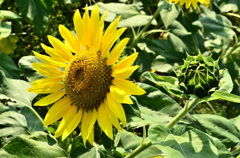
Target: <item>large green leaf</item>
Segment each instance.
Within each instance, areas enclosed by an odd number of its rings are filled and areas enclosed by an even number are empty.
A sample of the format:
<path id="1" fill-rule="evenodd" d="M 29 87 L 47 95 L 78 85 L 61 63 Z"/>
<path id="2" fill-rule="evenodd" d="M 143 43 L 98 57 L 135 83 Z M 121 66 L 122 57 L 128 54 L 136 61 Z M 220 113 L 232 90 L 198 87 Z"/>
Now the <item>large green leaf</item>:
<path id="1" fill-rule="evenodd" d="M 1 18 L 6 19 L 17 19 L 22 18 L 20 16 L 13 12 L 5 10 L 0 10 L 0 14 Z"/>
<path id="2" fill-rule="evenodd" d="M 240 142 L 240 134 L 238 130 L 231 121 L 223 117 L 214 115 L 206 114 L 197 114 L 193 115 L 200 123 L 205 129 L 205 131 L 207 131 L 213 136 L 217 138 L 228 148 L 233 148 L 236 144 Z"/>
<path id="3" fill-rule="evenodd" d="M 199 20 L 196 21 L 192 24 L 198 26 L 205 29 L 206 32 L 210 33 L 210 32 L 218 35 L 232 39 L 232 38 L 235 33 L 232 29 L 232 24 L 230 20 L 224 16 L 221 15 L 209 10 L 206 8 L 202 7 L 204 11 L 204 13 L 200 14 L 200 16 Z"/>
<path id="4" fill-rule="evenodd" d="M 52 6 L 52 1 L 50 0 L 17 0 L 16 2 L 17 6 L 20 10 L 23 15 L 24 16 L 28 17 L 32 22 L 34 26 L 39 32 L 43 32 L 45 28 L 48 23 L 49 19 L 49 14 L 51 10 Z"/>
<path id="5" fill-rule="evenodd" d="M 168 28 L 169 25 L 179 16 L 180 10 L 177 5 L 176 5 L 173 3 L 171 3 L 167 1 L 160 1 L 158 5 L 159 6 L 160 14 L 160 15 L 165 27 Z"/>
<path id="6" fill-rule="evenodd" d="M 218 97 L 216 98 L 221 99 L 236 103 L 240 103 L 240 96 L 229 93 L 224 92 L 220 91 L 216 91 L 211 95 L 214 97 Z"/>
<path id="7" fill-rule="evenodd" d="M 146 72 L 142 74 L 141 77 L 145 78 L 150 81 L 154 83 L 158 86 L 163 88 L 169 93 L 181 98 L 184 96 L 184 92 L 178 88 L 178 79 L 172 76 L 160 76 L 154 73 L 148 72 Z"/>
<path id="8" fill-rule="evenodd" d="M 33 99 L 35 98 L 37 94 L 28 92 L 27 89 L 31 87 L 30 83 L 26 82 L 27 81 L 20 80 L 10 79 L 6 77 L 3 71 L 0 71 L 0 93 L 4 95 L 17 100 L 23 103 L 28 106 L 31 106 L 32 102 Z"/>
<path id="9" fill-rule="evenodd" d="M 0 37 L 5 38 L 9 36 L 12 30 L 12 26 L 11 28 L 12 23 L 9 21 L 2 22 L 0 19 Z"/>
<path id="10" fill-rule="evenodd" d="M 27 78 L 29 82 L 32 82 L 38 79 L 44 78 L 44 76 L 43 76 L 36 71 L 32 66 L 32 63 L 41 63 L 42 61 L 38 58 L 34 56 L 25 56 L 20 59 L 18 64 L 20 69 L 23 73 L 26 78 Z"/>
<path id="11" fill-rule="evenodd" d="M 165 139 L 158 142 L 155 146 L 163 151 L 164 154 L 168 157 L 173 158 L 171 157 L 184 158 L 218 158 L 218 152 L 213 140 L 211 137 L 204 133 L 195 129 L 188 131 L 182 135 L 180 136 L 174 136 L 173 134 L 165 135 Z M 158 131 L 154 131 L 156 132 L 150 134 L 150 138 L 152 134 L 156 134 Z M 159 130 L 159 134 L 160 135 L 161 130 L 160 132 Z"/>
<path id="12" fill-rule="evenodd" d="M 2 52 L 0 52 L 0 70 L 1 70 L 5 73 L 6 77 L 14 79 L 18 79 L 20 78 L 20 74 L 19 70 L 16 66 L 14 62 L 6 53 Z"/>
<path id="13" fill-rule="evenodd" d="M 8 111 L 8 109 L 3 110 L 4 107 L 6 107 L 2 104 L 0 104 L 0 141 L 0 147 L 7 143 L 8 141 L 14 137 L 15 137 L 21 134 L 29 134 L 28 127 L 27 129 L 27 124 L 26 120 L 24 116 L 14 111 Z"/>
<path id="14" fill-rule="evenodd" d="M 230 118 L 231 121 L 238 129 L 240 132 L 240 115 L 238 115 L 238 116 L 231 119 Z"/>
<path id="15" fill-rule="evenodd" d="M 166 124 L 173 119 L 173 117 L 177 115 L 182 109 L 182 107 L 175 101 L 170 97 L 162 92 L 158 89 L 149 85 L 141 83 L 137 84 L 147 92 L 143 95 L 139 96 L 135 96 L 137 100 L 137 103 L 141 113 L 141 117 L 145 120 L 150 121 L 153 123 L 157 123 Z M 188 113 L 182 121 L 187 122 L 195 122 L 195 118 L 194 120 Z"/>
<path id="16" fill-rule="evenodd" d="M 100 2 L 96 4 L 98 4 L 101 15 L 102 14 L 106 11 L 108 11 L 108 13 L 106 16 L 105 21 L 111 22 L 116 18 L 121 15 L 121 19 L 118 25 L 118 27 L 133 27 L 146 25 L 152 18 L 152 16 L 148 15 L 145 14 L 144 11 L 140 10 L 140 7 L 134 4 L 113 3 L 104 3 Z M 155 25 L 157 24 L 155 19 L 154 19 L 151 24 Z"/>
<path id="17" fill-rule="evenodd" d="M 118 142 L 121 147 L 126 151 L 124 152 L 130 153 L 136 148 L 139 146 L 142 141 L 142 138 L 138 136 L 137 135 L 127 131 L 123 131 L 125 132 L 119 132 L 117 136 L 118 138 L 119 136 L 119 142 Z M 157 156 L 161 154 L 163 152 L 157 148 L 153 146 L 150 146 L 142 152 L 136 156 L 135 156 L 136 158 L 151 157 Z M 150 141 L 147 139 L 145 139 L 145 142 Z"/>
<path id="18" fill-rule="evenodd" d="M 239 12 L 240 8 L 240 1 L 238 0 L 223 0 L 219 1 L 219 6 L 222 12 L 236 11 L 237 9 Z"/>
<path id="19" fill-rule="evenodd" d="M 45 158 L 60 157 L 66 157 L 68 156 L 65 151 L 58 146 L 57 143 L 56 139 L 55 139 L 51 136 L 43 132 L 35 132 L 31 135 L 20 135 L 14 138 L 0 150 L 0 153 L 1 157 L 10 158 L 14 157 L 12 156 L 24 158 L 30 157 L 35 158 L 42 158 L 47 157 Z"/>

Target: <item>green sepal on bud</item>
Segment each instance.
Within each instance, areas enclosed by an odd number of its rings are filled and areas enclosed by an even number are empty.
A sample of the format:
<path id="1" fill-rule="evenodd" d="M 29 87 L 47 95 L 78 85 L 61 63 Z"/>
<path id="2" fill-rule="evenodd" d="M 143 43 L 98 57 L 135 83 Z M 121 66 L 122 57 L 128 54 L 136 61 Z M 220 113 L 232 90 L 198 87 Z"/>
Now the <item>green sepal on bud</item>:
<path id="1" fill-rule="evenodd" d="M 214 61 L 211 56 L 205 57 L 204 58 L 200 52 L 198 56 L 191 56 L 187 54 L 187 57 L 182 66 L 179 66 L 177 70 L 175 70 L 176 75 L 177 75 L 180 87 L 186 94 L 193 94 L 201 98 L 208 96 L 217 89 L 219 81 L 220 76 L 219 73 L 220 67 L 219 69 L 218 60 Z"/>

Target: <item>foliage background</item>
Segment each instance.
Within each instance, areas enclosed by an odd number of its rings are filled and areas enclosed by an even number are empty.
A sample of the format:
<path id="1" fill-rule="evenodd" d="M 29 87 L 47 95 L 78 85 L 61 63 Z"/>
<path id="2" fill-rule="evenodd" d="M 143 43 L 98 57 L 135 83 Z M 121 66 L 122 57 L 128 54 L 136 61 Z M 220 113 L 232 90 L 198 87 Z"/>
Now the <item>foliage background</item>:
<path id="1" fill-rule="evenodd" d="M 239 132 L 240 126 L 240 109 L 239 102 L 235 101 L 216 100 L 201 103 L 176 126 L 169 130 L 165 125 L 182 109 L 186 100 L 171 93 L 164 88 L 165 82 L 160 84 L 159 79 L 148 79 L 149 72 L 154 72 L 158 75 L 165 76 L 176 76 L 173 70 L 183 63 L 187 53 L 191 55 L 197 55 L 199 51 L 205 56 L 211 54 L 214 59 L 219 61 L 220 69 L 228 69 L 232 82 L 229 89 L 238 97 L 240 93 L 240 68 L 240 44 L 239 40 L 240 28 L 240 2 L 236 0 L 212 0 L 210 6 L 200 6 L 197 10 L 187 9 L 164 0 L 160 1 L 156 0 L 114 0 L 93 1 L 81 0 L 0 0 L 1 11 L 0 16 L 0 100 L 1 104 L 0 109 L 0 154 L 9 157 L 13 155 L 20 157 L 55 157 L 59 156 L 84 157 L 124 157 L 133 151 L 144 140 L 153 144 L 137 156 L 139 157 L 171 156 L 190 157 L 194 152 L 194 157 L 221 157 L 225 158 L 236 157 L 240 154 L 240 136 Z M 30 82 L 42 77 L 32 68 L 31 63 L 42 62 L 31 54 L 35 51 L 45 54 L 40 44 L 50 45 L 47 39 L 47 34 L 62 39 L 58 31 L 58 25 L 62 24 L 71 30 L 74 30 L 72 19 L 74 11 L 78 9 L 84 13 L 83 7 L 87 4 L 90 6 L 98 2 L 101 14 L 108 9 L 108 14 L 105 21 L 107 26 L 113 19 L 120 15 L 122 16 L 119 27 L 129 27 L 121 38 L 128 37 L 132 38 L 122 56 L 128 55 L 135 51 L 140 52 L 136 64 L 141 66 L 130 78 L 140 84 L 148 93 L 143 96 L 132 96 L 135 105 L 124 105 L 128 123 L 124 133 L 117 133 L 114 141 L 109 140 L 96 126 L 95 133 L 99 132 L 96 139 L 97 145 L 84 147 L 81 138 L 78 134 L 78 129 L 67 139 L 63 143 L 60 139 L 56 139 L 52 136 L 58 123 L 44 129 L 40 117 L 44 118 L 49 107 L 35 107 L 31 105 L 43 96 L 33 94 L 26 91 L 30 86 Z M 157 9 L 161 10 L 146 30 L 141 31 L 150 21 Z M 195 139 L 192 143 L 188 144 L 190 136 Z"/>

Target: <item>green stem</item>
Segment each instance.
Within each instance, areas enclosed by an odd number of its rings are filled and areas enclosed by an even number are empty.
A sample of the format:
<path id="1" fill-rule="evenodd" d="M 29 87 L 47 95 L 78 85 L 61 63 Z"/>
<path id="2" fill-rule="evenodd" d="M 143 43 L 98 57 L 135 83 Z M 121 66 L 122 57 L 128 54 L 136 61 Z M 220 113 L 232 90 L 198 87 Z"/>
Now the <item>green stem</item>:
<path id="1" fill-rule="evenodd" d="M 174 117 L 172 121 L 167 124 L 167 126 L 169 129 L 173 127 L 176 124 L 183 118 L 184 118 L 187 113 L 189 112 L 198 104 L 199 98 L 193 98 L 189 101 L 188 99 L 184 107 L 180 113 Z M 152 145 L 153 144 L 149 141 L 145 143 L 141 143 L 132 153 L 128 154 L 125 158 L 133 158 L 140 153 Z"/>
<path id="2" fill-rule="evenodd" d="M 42 123 L 43 125 L 44 123 L 44 122 L 40 115 L 35 111 L 36 110 L 29 106 L 25 106 L 28 107 L 35 115 Z"/>
<path id="3" fill-rule="evenodd" d="M 175 116 L 172 121 L 167 124 L 166 126 L 170 129 L 176 124 L 183 118 L 184 118 L 186 114 L 192 110 L 197 104 L 199 100 L 198 98 L 192 98 L 192 100 L 188 101 L 190 100 L 187 100 L 185 105 L 181 112 Z"/>
<path id="4" fill-rule="evenodd" d="M 158 8 L 154 14 L 152 18 L 143 28 L 137 36 L 135 39 L 134 37 L 134 39 L 130 46 L 128 47 L 131 49 L 135 46 L 142 36 L 143 34 L 148 28 L 153 20 L 158 16 L 160 11 L 159 8 Z"/>
<path id="5" fill-rule="evenodd" d="M 149 140 L 148 142 L 141 144 L 140 143 L 140 147 L 139 145 L 132 153 L 128 154 L 125 158 L 133 158 L 140 153 L 152 145 L 152 144 Z"/>

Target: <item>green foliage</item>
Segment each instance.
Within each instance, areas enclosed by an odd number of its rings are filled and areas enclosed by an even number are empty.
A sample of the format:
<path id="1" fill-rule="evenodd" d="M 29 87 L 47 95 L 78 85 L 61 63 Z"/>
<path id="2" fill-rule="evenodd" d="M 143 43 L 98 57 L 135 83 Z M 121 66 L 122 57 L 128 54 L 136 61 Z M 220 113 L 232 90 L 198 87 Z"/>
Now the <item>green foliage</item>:
<path id="1" fill-rule="evenodd" d="M 240 30 L 240 0 L 212 0 L 209 6 L 199 5 L 197 9 L 186 9 L 177 4 L 172 3 L 167 0 L 134 1 L 126 0 L 104 0 L 100 2 L 81 0 L 18 0 L 12 1 L 0 0 L 0 139 L 0 157 L 55 157 L 90 158 L 101 157 L 114 158 L 133 157 L 140 158 L 144 157 L 181 158 L 228 158 L 239 157 L 240 153 L 240 114 L 240 76 L 240 44 L 239 40 Z M 129 55 L 135 52 L 140 52 L 134 64 L 140 66 L 129 79 L 136 81 L 138 85 L 146 91 L 145 95 L 135 96 L 130 96 L 134 104 L 122 104 L 127 117 L 127 123 L 122 132 L 114 129 L 114 140 L 109 139 L 95 124 L 95 142 L 93 146 L 87 142 L 85 147 L 78 128 L 64 141 L 53 137 L 58 121 L 46 130 L 41 116 L 45 116 L 48 108 L 40 107 L 36 108 L 32 105 L 43 96 L 26 91 L 34 80 L 45 78 L 32 67 L 32 63 L 41 63 L 42 61 L 34 56 L 30 56 L 34 50 L 41 54 L 45 53 L 39 43 L 50 45 L 47 40 L 47 35 L 52 35 L 62 40 L 58 31 L 58 25 L 62 24 L 73 31 L 73 14 L 77 8 L 82 14 L 87 3 L 90 11 L 97 3 L 101 14 L 108 10 L 105 19 L 105 28 L 120 15 L 121 17 L 118 27 L 126 27 L 127 29 L 121 38 L 130 38 L 129 42 L 121 56 Z M 214 111 L 207 113 L 202 113 L 207 106 Z"/>

